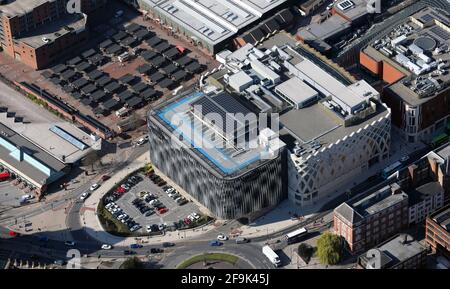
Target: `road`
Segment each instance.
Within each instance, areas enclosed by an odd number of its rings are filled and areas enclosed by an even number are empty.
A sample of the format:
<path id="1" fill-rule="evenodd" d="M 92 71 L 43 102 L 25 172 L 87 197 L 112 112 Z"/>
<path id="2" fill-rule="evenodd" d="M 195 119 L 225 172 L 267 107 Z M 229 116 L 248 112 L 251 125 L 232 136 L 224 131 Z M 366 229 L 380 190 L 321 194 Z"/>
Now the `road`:
<path id="1" fill-rule="evenodd" d="M 206 252 L 217 251 L 222 251 L 237 255 L 256 268 L 274 268 L 261 252 L 261 247 L 267 242 L 281 237 L 285 234 L 298 228 L 309 226 L 319 220 L 332 213 L 332 208 L 344 201 L 348 201 L 348 196 L 344 196 L 343 200 L 339 198 L 328 203 L 324 207 L 330 207 L 313 217 L 291 227 L 260 237 L 250 238 L 251 242 L 247 244 L 235 244 L 232 240 L 226 242 L 220 247 L 209 247 L 209 241 L 215 239 L 219 233 L 229 234 L 230 231 L 240 226 L 239 222 L 235 220 L 228 221 L 222 226 L 206 232 L 200 236 L 187 241 L 176 242 L 176 246 L 168 249 L 161 255 L 157 255 L 157 266 L 164 268 L 174 268 L 182 261 L 188 257 Z M 85 227 L 80 222 L 80 210 L 84 203 L 75 201 L 66 218 L 66 225 L 72 237 L 76 242 L 76 247 L 82 254 L 95 258 L 123 258 L 125 247 L 119 246 L 107 251 L 100 249 L 102 244 L 88 234 Z M 46 243 L 40 243 L 37 236 L 30 235 L 6 239 L 1 239 L 1 248 L 13 251 L 42 256 L 44 260 L 66 259 L 66 253 L 71 247 L 65 245 L 63 241 L 50 240 Z M 363 197 L 379 187 L 392 182 L 392 180 L 381 181 L 375 177 L 371 177 L 352 191 L 352 200 Z M 101 173 L 113 174 L 122 169 L 149 149 L 144 146 L 133 150 L 127 159 L 112 169 Z M 150 249 L 162 246 L 148 245 L 144 243 L 143 248 L 134 250 L 138 256 L 150 256 Z M 69 194 L 70 199 L 77 199 L 82 192 L 92 184 L 87 183 Z M 43 210 L 50 208 L 48 204 L 27 212 L 23 216 L 39 215 Z M 423 151 L 411 153 L 408 163 L 412 163 L 423 155 Z M 319 229 L 314 229 L 310 232 L 316 231 L 320 232 L 329 228 L 332 222 L 321 223 Z M 0 231 L 0 235 L 7 235 L 8 231 L 4 229 Z M 67 201 L 67 197 L 58 201 L 62 203 Z"/>

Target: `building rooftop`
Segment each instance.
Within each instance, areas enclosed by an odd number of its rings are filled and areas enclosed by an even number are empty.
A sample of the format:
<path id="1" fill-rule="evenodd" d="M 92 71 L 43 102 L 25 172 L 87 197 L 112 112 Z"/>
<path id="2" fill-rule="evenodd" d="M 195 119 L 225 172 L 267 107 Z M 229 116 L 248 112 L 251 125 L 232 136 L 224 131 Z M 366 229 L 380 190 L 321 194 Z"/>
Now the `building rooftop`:
<path id="1" fill-rule="evenodd" d="M 402 191 L 393 195 L 392 188 L 389 186 L 385 186 L 385 187 L 356 202 L 351 206 L 356 210 L 363 216 L 372 215 L 384 210 L 397 204 L 408 198 L 408 195 Z"/>
<path id="2" fill-rule="evenodd" d="M 350 21 L 354 21 L 360 18 L 365 16 L 369 13 L 367 9 L 368 0 L 342 0 L 335 3 L 334 8 L 336 12 L 343 16 Z"/>
<path id="3" fill-rule="evenodd" d="M 50 43 L 63 36 L 69 33 L 74 32 L 78 32 L 86 30 L 86 18 L 81 14 L 68 14 L 61 18 L 48 22 L 44 25 L 39 26 L 37 29 L 34 29 L 15 39 L 17 41 L 25 43 L 33 48 L 38 48 Z"/>
<path id="4" fill-rule="evenodd" d="M 448 205 L 442 209 L 439 210 L 431 215 L 430 218 L 443 228 L 448 232 L 450 233 L 450 206 Z"/>
<path id="5" fill-rule="evenodd" d="M 214 44 L 219 43 L 234 35 L 241 29 L 254 22 L 268 12 L 286 2 L 286 0 L 274 0 L 270 1 L 262 0 L 220 0 L 199 0 L 195 1 L 177 0 L 150 0 L 146 2 L 155 10 L 176 22 L 178 24 L 189 28 L 193 32 L 195 36 L 208 42 Z"/>
<path id="6" fill-rule="evenodd" d="M 426 7 L 410 17 L 398 26 L 393 27 L 389 34 L 383 38 L 374 40 L 370 45 L 363 50 L 366 55 L 378 62 L 383 61 L 388 63 L 400 72 L 404 76 L 399 80 L 387 88 L 392 91 L 406 102 L 412 106 L 417 106 L 428 101 L 443 91 L 449 89 L 450 77 L 450 35 L 449 16 L 443 11 L 434 8 Z"/>
<path id="7" fill-rule="evenodd" d="M 6 162 L 11 166 L 39 184 L 44 185 L 49 175 L 46 171 L 48 169 L 54 172 L 61 172 L 66 166 L 66 165 L 33 143 L 0 122 L 0 158 Z M 24 155 L 21 160 L 16 156 L 18 155 L 20 150 Z"/>
<path id="8" fill-rule="evenodd" d="M 22 15 L 32 11 L 32 10 L 41 5 L 47 3 L 45 2 L 49 2 L 49 0 L 15 0 L 11 1 L 7 1 L 10 3 L 0 5 L 0 13 L 12 18 L 13 17 Z"/>
<path id="9" fill-rule="evenodd" d="M 189 150 L 223 176 L 230 176 L 239 175 L 264 163 L 270 158 L 271 153 L 268 148 L 259 144 L 257 139 L 250 140 L 245 146 L 237 146 L 227 138 L 213 132 L 218 130 L 207 122 L 200 120 L 194 111 L 192 105 L 201 103 L 203 106 L 204 113 L 215 112 L 214 107 L 215 107 L 227 113 L 244 112 L 248 112 L 242 104 L 237 105 L 237 99 L 233 100 L 231 95 L 219 93 L 220 97 L 214 101 L 215 105 L 210 107 L 211 103 L 205 104 L 201 100 L 211 100 L 211 98 L 205 98 L 206 93 L 201 91 L 196 91 L 181 95 L 169 102 L 156 108 L 150 112 L 150 116 L 154 118 L 174 135 L 178 140 L 178 136 L 182 136 L 183 140 L 183 146 L 190 148 Z"/>
<path id="10" fill-rule="evenodd" d="M 347 203 L 343 203 L 337 207 L 334 211 L 341 216 L 350 223 L 353 224 L 355 224 L 363 220 L 363 217 L 355 210 L 349 205 Z"/>
<path id="11" fill-rule="evenodd" d="M 414 240 L 412 236 L 405 234 L 398 234 L 393 238 L 385 242 L 374 248 L 380 252 L 381 262 L 381 269 L 386 268 L 390 268 L 413 257 L 427 250 L 426 248 L 418 242 Z M 363 260 L 366 265 L 371 258 L 367 258 L 366 253 L 359 257 Z"/>
<path id="12" fill-rule="evenodd" d="M 429 197 L 431 197 L 435 195 L 440 193 L 443 194 L 444 190 L 442 186 L 441 186 L 439 182 L 429 182 L 412 190 L 408 192 L 409 201 L 410 205 L 413 205 L 423 201 L 424 200 Z"/>

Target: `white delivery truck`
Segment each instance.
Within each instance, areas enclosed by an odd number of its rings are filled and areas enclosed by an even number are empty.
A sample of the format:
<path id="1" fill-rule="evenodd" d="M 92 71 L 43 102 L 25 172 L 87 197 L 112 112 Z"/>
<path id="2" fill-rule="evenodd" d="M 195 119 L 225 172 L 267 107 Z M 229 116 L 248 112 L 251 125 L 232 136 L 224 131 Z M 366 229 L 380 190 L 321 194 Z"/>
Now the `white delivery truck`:
<path id="1" fill-rule="evenodd" d="M 262 252 L 270 261 L 275 267 L 279 267 L 281 264 L 281 262 L 278 255 L 267 245 L 262 248 Z"/>

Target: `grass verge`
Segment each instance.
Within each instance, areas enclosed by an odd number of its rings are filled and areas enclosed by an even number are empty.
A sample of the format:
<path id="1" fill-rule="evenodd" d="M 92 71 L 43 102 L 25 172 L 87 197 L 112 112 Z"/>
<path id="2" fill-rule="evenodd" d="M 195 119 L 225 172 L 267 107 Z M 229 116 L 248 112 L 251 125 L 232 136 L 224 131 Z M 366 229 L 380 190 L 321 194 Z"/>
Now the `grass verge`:
<path id="1" fill-rule="evenodd" d="M 177 269 L 184 269 L 196 263 L 206 261 L 221 261 L 229 263 L 233 265 L 235 265 L 239 259 L 237 256 L 221 253 L 205 253 L 207 254 L 198 255 L 190 258 L 184 261 L 177 266 Z"/>

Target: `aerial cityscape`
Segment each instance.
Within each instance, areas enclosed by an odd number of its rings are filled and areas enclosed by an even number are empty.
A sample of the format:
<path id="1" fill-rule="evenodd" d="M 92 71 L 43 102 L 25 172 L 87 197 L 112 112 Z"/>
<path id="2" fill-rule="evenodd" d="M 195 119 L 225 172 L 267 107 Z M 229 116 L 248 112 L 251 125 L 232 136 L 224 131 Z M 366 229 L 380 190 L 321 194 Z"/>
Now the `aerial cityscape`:
<path id="1" fill-rule="evenodd" d="M 278 269 L 450 269 L 450 0 L 42 0 L 2 0 L 0 6 L 0 269 L 187 269 L 261 270 Z M 189 273 L 176 282 L 182 284 L 247 283 L 270 284 L 270 275 L 238 276 L 223 281 L 208 270 L 210 278 Z"/>

